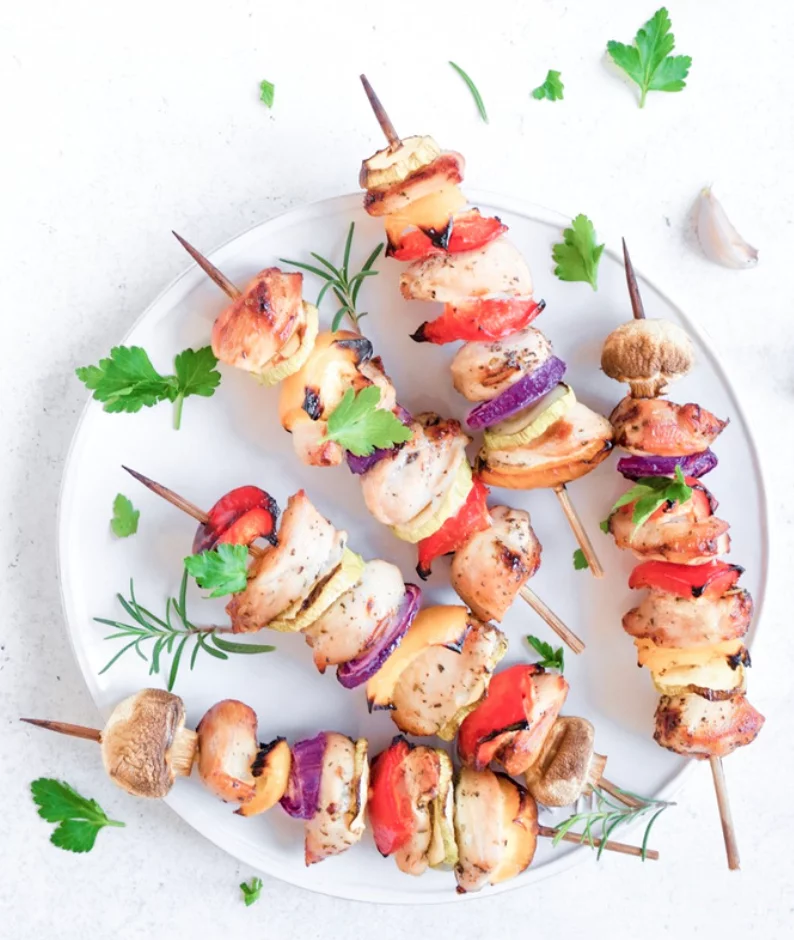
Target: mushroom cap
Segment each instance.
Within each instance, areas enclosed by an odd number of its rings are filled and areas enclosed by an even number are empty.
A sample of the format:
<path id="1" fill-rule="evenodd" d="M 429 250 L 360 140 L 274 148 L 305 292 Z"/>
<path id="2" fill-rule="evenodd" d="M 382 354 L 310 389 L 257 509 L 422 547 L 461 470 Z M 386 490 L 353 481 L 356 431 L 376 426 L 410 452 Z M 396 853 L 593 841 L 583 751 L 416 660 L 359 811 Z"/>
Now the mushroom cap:
<path id="1" fill-rule="evenodd" d="M 176 775 L 169 755 L 175 738 L 185 725 L 185 705 L 180 697 L 159 689 L 145 689 L 121 701 L 113 711 L 102 733 L 101 747 L 103 763 L 108 774 L 117 785 L 133 795 L 151 798 L 163 798 L 170 790 Z"/>
<path id="2" fill-rule="evenodd" d="M 656 319 L 631 320 L 621 325 L 608 336 L 602 350 L 601 365 L 604 372 L 613 379 L 624 382 L 653 383 L 660 392 L 668 382 L 688 374 L 694 363 L 694 349 L 690 338 L 682 328 L 668 320 Z"/>
<path id="3" fill-rule="evenodd" d="M 593 725 L 585 719 L 571 716 L 557 718 L 543 745 L 537 760 L 526 772 L 526 783 L 531 794 L 545 806 L 565 806 L 575 802 L 589 783 L 589 770 L 593 754 L 594 734 Z"/>

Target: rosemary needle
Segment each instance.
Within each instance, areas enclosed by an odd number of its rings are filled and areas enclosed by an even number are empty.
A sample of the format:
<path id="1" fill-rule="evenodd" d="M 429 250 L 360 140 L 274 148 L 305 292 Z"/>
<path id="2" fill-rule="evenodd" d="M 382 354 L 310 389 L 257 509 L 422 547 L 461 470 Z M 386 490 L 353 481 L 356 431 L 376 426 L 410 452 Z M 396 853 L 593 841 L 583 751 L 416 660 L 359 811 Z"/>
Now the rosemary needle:
<path id="1" fill-rule="evenodd" d="M 489 123 L 487 112 L 481 95 L 479 91 L 471 78 L 462 68 L 452 61 L 449 61 L 450 66 L 456 71 L 463 80 L 469 89 L 473 97 L 481 118 L 485 123 Z"/>

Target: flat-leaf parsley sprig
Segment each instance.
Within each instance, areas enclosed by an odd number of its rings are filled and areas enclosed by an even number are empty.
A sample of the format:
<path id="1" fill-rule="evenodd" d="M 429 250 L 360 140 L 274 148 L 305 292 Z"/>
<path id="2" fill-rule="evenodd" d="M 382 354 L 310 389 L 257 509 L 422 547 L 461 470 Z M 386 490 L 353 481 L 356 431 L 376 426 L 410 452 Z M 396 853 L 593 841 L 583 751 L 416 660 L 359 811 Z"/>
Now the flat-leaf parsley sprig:
<path id="1" fill-rule="evenodd" d="M 552 256 L 556 264 L 554 273 L 561 281 L 581 281 L 589 283 L 595 292 L 597 288 L 597 279 L 599 263 L 605 244 L 598 245 L 596 234 L 592 221 L 583 213 L 572 220 L 571 227 L 565 229 L 563 233 L 563 242 L 554 244 L 552 248 Z"/>
<path id="2" fill-rule="evenodd" d="M 355 223 L 351 222 L 346 239 L 342 264 L 338 267 L 316 252 L 310 252 L 311 256 L 324 267 L 320 268 L 314 265 L 283 258 L 280 261 L 317 276 L 325 281 L 317 299 L 318 308 L 326 294 L 330 289 L 341 305 L 334 315 L 331 327 L 332 331 L 338 330 L 344 316 L 348 316 L 355 328 L 359 330 L 359 320 L 368 315 L 366 311 L 359 312 L 356 308 L 359 292 L 365 279 L 379 274 L 371 268 L 384 248 L 384 243 L 380 243 L 369 255 L 359 272 L 351 276 L 349 272 L 350 257 L 355 227 Z"/>
<path id="3" fill-rule="evenodd" d="M 134 623 L 126 623 L 104 618 L 93 618 L 96 622 L 113 627 L 115 631 L 103 638 L 107 640 L 128 640 L 99 673 L 107 672 L 127 651 L 133 650 L 140 658 L 149 663 L 149 675 L 160 674 L 165 656 L 172 656 L 166 688 L 171 692 L 174 687 L 183 654 L 190 643 L 194 643 L 189 663 L 192 671 L 200 650 L 219 660 L 227 660 L 230 654 L 250 654 L 268 653 L 275 650 L 275 646 L 238 643 L 223 639 L 219 634 L 232 632 L 231 627 L 197 626 L 189 619 L 186 606 L 188 571 L 184 570 L 178 600 L 171 597 L 167 599 L 164 619 L 156 616 L 151 611 L 139 604 L 135 596 L 133 580 L 130 580 L 130 596 L 127 600 L 120 593 L 115 596 Z M 141 648 L 142 643 L 153 642 L 150 659 Z M 174 623 L 173 613 L 179 619 Z"/>
<path id="4" fill-rule="evenodd" d="M 352 454 L 359 457 L 369 456 L 377 449 L 386 449 L 411 440 L 413 432 L 398 419 L 391 411 L 377 407 L 382 393 L 378 386 L 371 385 L 363 388 L 357 394 L 351 387 L 346 391 L 340 403 L 329 415 L 325 440 L 335 441 Z"/>
<path id="5" fill-rule="evenodd" d="M 110 524 L 113 534 L 120 538 L 125 538 L 137 533 L 140 511 L 135 509 L 131 501 L 123 493 L 118 493 L 113 502 L 113 513 Z"/>
<path id="6" fill-rule="evenodd" d="M 665 476 L 639 478 L 634 485 L 615 502 L 610 512 L 610 516 L 620 508 L 633 502 L 635 503 L 632 513 L 632 521 L 636 529 L 643 525 L 657 509 L 666 503 L 672 505 L 676 503 L 683 504 L 691 498 L 693 490 L 687 483 L 680 466 L 676 465 L 674 479 Z M 609 531 L 609 517 L 602 525 Z"/>
<path id="7" fill-rule="evenodd" d="M 184 559 L 185 568 L 196 580 L 200 588 L 212 589 L 209 598 L 216 598 L 243 591 L 247 584 L 247 570 L 249 554 L 248 546 L 224 543 L 219 543 L 216 549 L 189 556 Z"/>
<path id="8" fill-rule="evenodd" d="M 564 85 L 561 79 L 561 72 L 549 69 L 545 81 L 539 86 L 532 91 L 532 97 L 538 100 L 548 99 L 550 101 L 563 100 L 564 96 Z"/>
<path id="9" fill-rule="evenodd" d="M 539 654 L 541 658 L 536 664 L 542 667 L 556 669 L 562 674 L 564 671 L 564 650 L 562 646 L 555 650 L 550 644 L 533 635 L 528 635 L 526 638 L 530 646 Z"/>
<path id="10" fill-rule="evenodd" d="M 65 782 L 50 778 L 39 778 L 31 783 L 31 792 L 33 800 L 38 807 L 38 814 L 48 822 L 59 823 L 50 836 L 50 841 L 59 848 L 78 853 L 85 853 L 93 848 L 98 832 L 105 827 L 124 827 L 125 823 L 110 819 L 95 800 L 83 797 Z"/>

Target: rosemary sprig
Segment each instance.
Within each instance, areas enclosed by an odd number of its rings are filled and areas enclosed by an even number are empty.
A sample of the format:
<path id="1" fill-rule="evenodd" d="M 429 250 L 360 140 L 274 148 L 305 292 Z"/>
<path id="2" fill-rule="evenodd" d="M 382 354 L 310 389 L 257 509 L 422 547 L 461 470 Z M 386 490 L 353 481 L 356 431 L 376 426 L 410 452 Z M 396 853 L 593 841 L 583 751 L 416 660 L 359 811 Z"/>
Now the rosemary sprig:
<path id="1" fill-rule="evenodd" d="M 581 835 L 581 842 L 595 848 L 595 838 L 600 838 L 600 843 L 597 848 L 597 858 L 600 858 L 607 841 L 618 826 L 631 823 L 655 810 L 647 824 L 641 844 L 641 856 L 644 862 L 646 856 L 649 836 L 653 825 L 660 814 L 674 803 L 646 798 L 622 789 L 617 791 L 639 802 L 637 806 L 628 806 L 615 801 L 601 788 L 594 786 L 593 791 L 596 797 L 596 809 L 590 812 L 574 814 L 556 827 L 552 845 L 556 846 L 571 829 L 579 825 L 585 826 Z M 600 832 L 593 832 L 600 826 Z"/>
<path id="2" fill-rule="evenodd" d="M 380 272 L 371 269 L 384 247 L 382 242 L 371 252 L 360 271 L 351 277 L 349 273 L 349 266 L 355 223 L 351 221 L 345 244 L 342 265 L 337 267 L 316 252 L 310 252 L 311 256 L 321 264 L 324 268 L 288 259 L 279 259 L 283 263 L 288 264 L 319 277 L 326 282 L 320 291 L 316 304 L 319 307 L 326 293 L 331 290 L 341 305 L 334 315 L 331 327 L 332 331 L 337 331 L 344 316 L 348 316 L 357 330 L 359 320 L 368 314 L 364 311 L 360 312 L 356 311 L 356 304 L 361 286 L 364 280 Z"/>
<path id="3" fill-rule="evenodd" d="M 113 627 L 115 632 L 103 638 L 107 640 L 129 640 L 100 671 L 100 675 L 106 672 L 129 650 L 134 650 L 141 659 L 150 663 L 149 675 L 160 674 L 164 656 L 172 656 L 168 672 L 167 689 L 172 692 L 184 652 L 190 643 L 194 644 L 190 657 L 189 666 L 193 670 L 199 651 L 203 651 L 216 659 L 227 660 L 230 654 L 256 654 L 274 651 L 274 646 L 237 643 L 221 638 L 218 634 L 231 632 L 231 627 L 197 626 L 189 620 L 186 605 L 188 573 L 184 570 L 178 600 L 172 597 L 167 598 L 164 620 L 137 602 L 132 578 L 130 579 L 129 600 L 117 593 L 117 599 L 134 623 L 126 623 L 103 618 L 93 618 L 96 622 Z M 152 640 L 151 660 L 141 648 L 141 644 Z M 180 620 L 176 625 L 173 621 L 172 610 Z"/>

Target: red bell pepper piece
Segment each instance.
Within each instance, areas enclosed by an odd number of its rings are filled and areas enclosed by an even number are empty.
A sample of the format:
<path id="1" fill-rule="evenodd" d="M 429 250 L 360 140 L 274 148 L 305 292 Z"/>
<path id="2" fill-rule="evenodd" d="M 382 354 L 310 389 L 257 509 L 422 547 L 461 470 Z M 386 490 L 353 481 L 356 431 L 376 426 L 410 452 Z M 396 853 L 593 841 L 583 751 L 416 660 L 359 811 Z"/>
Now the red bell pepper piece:
<path id="1" fill-rule="evenodd" d="M 418 563 L 416 569 L 419 576 L 425 581 L 430 574 L 432 563 L 436 558 L 455 551 L 474 533 L 487 529 L 491 524 L 486 502 L 490 489 L 475 475 L 472 487 L 465 502 L 454 516 L 448 518 L 436 532 L 418 543 Z"/>
<path id="2" fill-rule="evenodd" d="M 442 315 L 434 320 L 423 323 L 411 338 L 418 342 L 430 342 L 436 344 L 443 344 L 459 340 L 468 341 L 482 341 L 502 338 L 523 329 L 541 313 L 545 306 L 545 301 L 536 302 L 533 298 L 512 298 L 508 299 L 487 299 L 458 304 L 446 304 Z"/>
<path id="3" fill-rule="evenodd" d="M 404 782 L 407 757 L 413 748 L 403 736 L 397 736 L 389 747 L 375 758 L 371 766 L 367 810 L 376 846 L 382 855 L 389 856 L 407 843 L 413 833 L 415 823 L 410 796 Z"/>
<path id="4" fill-rule="evenodd" d="M 211 549 L 220 542 L 249 545 L 257 538 L 265 538 L 273 544 L 277 542 L 275 533 L 279 510 L 276 500 L 261 488 L 251 485 L 236 488 L 221 497 L 208 512 L 208 521 L 199 525 L 193 543 L 193 553 L 199 553 Z"/>
<path id="5" fill-rule="evenodd" d="M 659 561 L 651 561 L 640 564 L 632 572 L 629 579 L 629 588 L 652 588 L 687 598 L 706 596 L 712 598 L 720 597 L 735 586 L 744 570 L 741 566 L 730 564 L 722 561 L 715 560 L 702 564 L 685 565 Z"/>
<path id="6" fill-rule="evenodd" d="M 419 228 L 411 229 L 401 236 L 398 244 L 389 246 L 387 255 L 401 261 L 411 261 L 446 252 L 453 253 L 479 249 L 507 231 L 507 227 L 497 217 L 482 217 L 477 209 L 452 217 L 450 227 L 441 231 L 434 230 L 429 233 Z"/>

